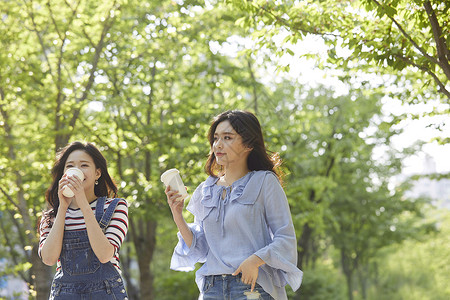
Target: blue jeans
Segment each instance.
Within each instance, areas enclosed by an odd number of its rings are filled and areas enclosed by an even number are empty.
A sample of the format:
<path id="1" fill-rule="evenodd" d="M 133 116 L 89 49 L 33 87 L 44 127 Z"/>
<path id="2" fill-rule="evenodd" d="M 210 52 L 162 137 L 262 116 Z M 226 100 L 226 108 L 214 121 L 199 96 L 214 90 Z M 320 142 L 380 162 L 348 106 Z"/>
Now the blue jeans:
<path id="1" fill-rule="evenodd" d="M 251 285 L 245 284 L 241 281 L 241 276 L 240 274 L 236 276 L 228 275 L 214 275 L 206 276 L 205 281 L 203 288 L 203 300 L 247 300 L 247 295 L 245 294 L 251 291 Z M 256 284 L 253 291 L 259 293 L 259 299 L 264 300 L 275 300 L 268 293 L 264 291 L 260 285 Z"/>
<path id="2" fill-rule="evenodd" d="M 122 278 L 111 262 L 101 263 L 92 250 L 86 230 L 78 231 L 65 231 L 64 234 L 60 258 L 61 264 L 61 269 L 54 277 L 51 289 L 50 300 L 126 300 L 128 299 Z M 101 228 L 105 229 L 109 223 L 118 201 L 112 202 L 104 214 L 103 210 L 105 198 L 103 197 L 97 199 L 96 212 L 96 218 Z"/>

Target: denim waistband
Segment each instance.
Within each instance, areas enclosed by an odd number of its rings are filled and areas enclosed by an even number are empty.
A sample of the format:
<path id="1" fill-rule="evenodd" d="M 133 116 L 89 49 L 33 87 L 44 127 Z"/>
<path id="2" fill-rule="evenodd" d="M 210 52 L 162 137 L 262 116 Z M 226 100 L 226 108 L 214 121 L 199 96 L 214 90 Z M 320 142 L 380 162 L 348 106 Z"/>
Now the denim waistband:
<path id="1" fill-rule="evenodd" d="M 52 285 L 52 289 L 56 289 L 58 295 L 62 291 L 73 293 L 87 293 L 96 291 L 101 290 L 108 290 L 112 288 L 116 287 L 122 284 L 122 279 L 120 275 L 119 275 L 103 280 L 84 282 L 70 282 L 54 281 Z"/>
<path id="2" fill-rule="evenodd" d="M 81 229 L 83 230 L 77 230 L 69 231 L 65 230 L 64 233 L 64 238 L 69 239 L 74 238 L 87 236 L 87 230 L 85 229 Z"/>
<path id="3" fill-rule="evenodd" d="M 227 281 L 234 280 L 240 280 L 242 276 L 242 274 L 240 273 L 234 276 L 230 274 L 225 274 L 213 275 L 209 275 L 205 276 L 206 279 L 221 280 Z"/>

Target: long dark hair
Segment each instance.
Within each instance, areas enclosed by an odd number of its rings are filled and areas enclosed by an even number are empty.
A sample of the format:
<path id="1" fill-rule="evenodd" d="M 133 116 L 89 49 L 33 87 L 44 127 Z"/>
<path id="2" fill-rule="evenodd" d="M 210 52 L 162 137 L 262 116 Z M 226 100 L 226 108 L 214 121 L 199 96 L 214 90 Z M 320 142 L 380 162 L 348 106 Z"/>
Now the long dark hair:
<path id="1" fill-rule="evenodd" d="M 117 197 L 117 187 L 108 172 L 106 160 L 94 144 L 90 143 L 84 143 L 76 141 L 59 150 L 56 155 L 56 159 L 53 167 L 51 171 L 53 180 L 46 192 L 46 201 L 48 202 L 49 210 L 45 213 L 49 217 L 55 217 L 59 207 L 58 184 L 63 175 L 66 162 L 69 155 L 74 151 L 81 150 L 87 153 L 94 161 L 96 169 L 101 168 L 101 175 L 98 179 L 98 185 L 94 185 L 94 192 L 97 197 L 107 196 L 108 197 Z"/>
<path id="2" fill-rule="evenodd" d="M 275 154 L 269 155 L 266 149 L 260 123 L 254 114 L 248 111 L 234 110 L 229 110 L 217 115 L 212 122 L 208 134 L 208 139 L 212 150 L 214 139 L 214 134 L 219 123 L 225 121 L 229 121 L 234 130 L 242 137 L 242 143 L 246 146 L 252 149 L 247 159 L 247 166 L 250 171 L 263 170 L 273 171 L 279 178 L 281 180 L 279 167 L 281 164 L 281 160 L 277 152 Z M 222 167 L 216 163 L 216 158 L 214 152 L 210 151 L 205 167 L 205 171 L 208 175 L 217 176 L 223 171 Z"/>

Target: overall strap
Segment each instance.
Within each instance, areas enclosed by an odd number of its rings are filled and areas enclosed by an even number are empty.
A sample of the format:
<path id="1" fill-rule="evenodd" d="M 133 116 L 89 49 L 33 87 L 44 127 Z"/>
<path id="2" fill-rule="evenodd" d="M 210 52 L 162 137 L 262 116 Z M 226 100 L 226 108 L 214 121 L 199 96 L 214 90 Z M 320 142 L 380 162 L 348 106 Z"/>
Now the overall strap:
<path id="1" fill-rule="evenodd" d="M 104 211 L 104 206 L 106 198 L 106 196 L 104 196 L 99 198 L 98 197 L 97 201 L 95 213 L 95 215 L 97 222 L 101 222 L 100 221 L 103 215 Z"/>
<path id="2" fill-rule="evenodd" d="M 119 201 L 122 200 L 119 198 L 115 198 L 109 205 L 107 209 L 99 222 L 100 228 L 104 231 L 105 231 L 114 213 Z"/>

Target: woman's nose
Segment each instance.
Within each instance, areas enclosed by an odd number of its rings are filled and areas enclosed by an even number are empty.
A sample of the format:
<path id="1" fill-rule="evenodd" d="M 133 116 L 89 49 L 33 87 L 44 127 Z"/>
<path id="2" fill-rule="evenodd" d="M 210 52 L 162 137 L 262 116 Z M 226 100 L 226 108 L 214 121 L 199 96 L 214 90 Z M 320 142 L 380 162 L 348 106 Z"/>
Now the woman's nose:
<path id="1" fill-rule="evenodd" d="M 214 147 L 217 148 L 221 148 L 222 147 L 222 143 L 221 139 L 217 139 L 214 143 Z"/>

